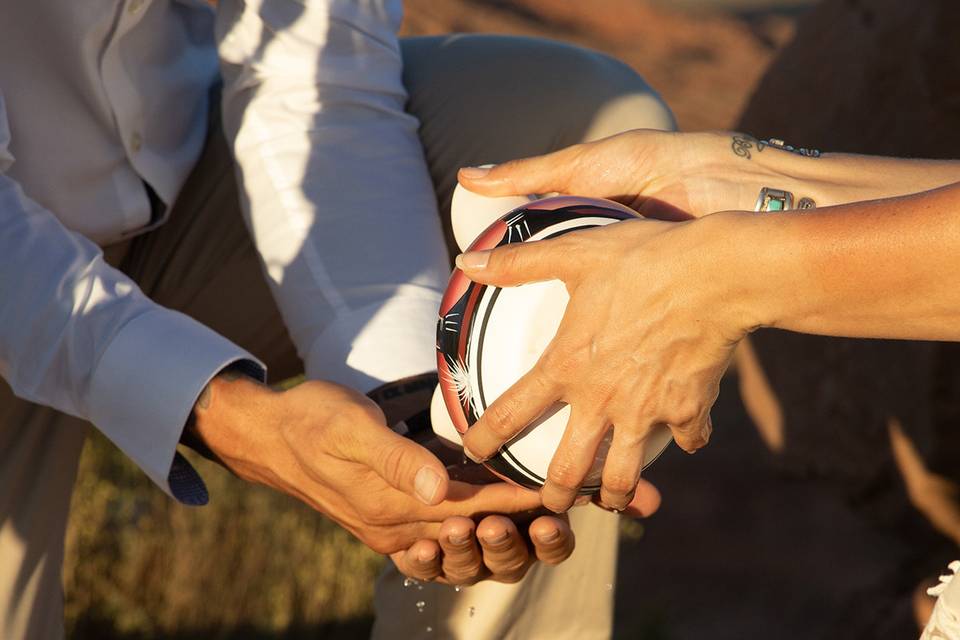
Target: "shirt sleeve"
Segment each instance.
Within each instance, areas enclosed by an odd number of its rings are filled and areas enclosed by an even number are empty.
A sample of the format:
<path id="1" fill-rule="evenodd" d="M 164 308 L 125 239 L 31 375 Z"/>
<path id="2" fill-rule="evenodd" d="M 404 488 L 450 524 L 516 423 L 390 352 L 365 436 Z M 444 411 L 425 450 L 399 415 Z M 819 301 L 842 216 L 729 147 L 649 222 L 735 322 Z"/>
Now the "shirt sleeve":
<path id="1" fill-rule="evenodd" d="M 191 318 L 152 303 L 127 276 L 105 263 L 100 248 L 84 237 L 65 228 L 54 215 L 29 198 L 6 173 L 15 160 L 9 150 L 11 133 L 0 93 L 0 373 L 17 396 L 90 421 L 143 469 L 163 490 L 182 501 L 195 504 L 206 502 L 206 491 L 198 475 L 175 451 L 187 418 L 203 387 L 219 370 L 235 362 L 248 363 L 263 377 L 263 368 L 249 354 Z"/>
<path id="2" fill-rule="evenodd" d="M 226 132 L 238 162 L 242 205 L 276 300 L 310 377 L 328 379 L 366 391 L 386 382 L 435 370 L 435 316 L 449 271 L 433 188 L 417 133 L 418 121 L 403 110 L 407 95 L 402 83 L 402 61 L 396 33 L 402 16 L 400 0 L 222 0 L 218 6 L 217 36 L 224 82 L 223 107 Z"/>

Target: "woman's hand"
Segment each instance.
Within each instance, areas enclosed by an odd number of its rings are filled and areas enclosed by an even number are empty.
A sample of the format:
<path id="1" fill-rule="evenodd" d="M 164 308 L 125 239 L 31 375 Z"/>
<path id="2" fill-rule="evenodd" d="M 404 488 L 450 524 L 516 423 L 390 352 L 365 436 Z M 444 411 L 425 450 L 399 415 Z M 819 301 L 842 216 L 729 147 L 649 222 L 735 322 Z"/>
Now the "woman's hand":
<path id="1" fill-rule="evenodd" d="M 498 286 L 513 286 L 532 281 L 559 279 L 566 283 L 571 298 L 556 336 L 534 368 L 492 404 L 463 438 L 470 456 L 487 459 L 556 401 L 572 405 L 571 419 L 549 469 L 542 495 L 544 506 L 561 513 L 572 504 L 608 429 L 615 429 L 602 476 L 601 505 L 622 510 L 633 500 L 639 477 L 645 439 L 655 424 L 669 424 L 677 443 L 690 453 L 707 443 L 712 428 L 709 413 L 735 345 L 755 323 L 738 301 L 750 273 L 738 273 L 734 265 L 742 264 L 745 247 L 736 245 L 730 230 L 722 227 L 725 217 L 738 214 L 721 214 L 683 223 L 637 220 L 567 234 L 558 238 L 461 255 L 456 262 L 472 280 Z"/>
<path id="2" fill-rule="evenodd" d="M 752 209 L 760 187 L 771 180 L 769 171 L 757 161 L 759 153 L 791 155 L 770 148 L 748 136 L 734 133 L 675 133 L 650 130 L 634 130 L 594 142 L 575 145 L 550 154 L 506 162 L 490 169 L 470 168 L 461 169 L 458 178 L 463 186 L 480 194 L 494 196 L 552 192 L 611 199 L 632 207 L 646 217 L 668 220 L 683 220 L 725 210 Z"/>

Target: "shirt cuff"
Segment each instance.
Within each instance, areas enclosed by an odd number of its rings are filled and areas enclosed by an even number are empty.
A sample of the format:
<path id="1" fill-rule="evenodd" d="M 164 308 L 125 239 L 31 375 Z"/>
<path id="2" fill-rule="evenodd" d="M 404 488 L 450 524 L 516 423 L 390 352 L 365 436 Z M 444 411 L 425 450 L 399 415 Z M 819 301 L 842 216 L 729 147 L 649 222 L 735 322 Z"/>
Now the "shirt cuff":
<path id="1" fill-rule="evenodd" d="M 210 329 L 181 313 L 164 309 L 137 316 L 118 332 L 102 355 L 93 373 L 90 392 L 90 420 L 149 476 L 151 480 L 171 496 L 186 504 L 204 504 L 207 500 L 206 489 L 199 475 L 176 450 L 185 424 L 196 400 L 208 382 L 225 367 L 237 362 L 245 362 L 250 372 L 265 380 L 266 368 L 248 353 Z"/>
<path id="2" fill-rule="evenodd" d="M 314 341 L 305 360 L 307 378 L 328 380 L 366 393 L 385 383 L 436 370 L 436 325 L 441 299 L 440 292 L 424 291 L 418 295 L 393 298 L 385 304 L 379 304 L 340 314 Z"/>

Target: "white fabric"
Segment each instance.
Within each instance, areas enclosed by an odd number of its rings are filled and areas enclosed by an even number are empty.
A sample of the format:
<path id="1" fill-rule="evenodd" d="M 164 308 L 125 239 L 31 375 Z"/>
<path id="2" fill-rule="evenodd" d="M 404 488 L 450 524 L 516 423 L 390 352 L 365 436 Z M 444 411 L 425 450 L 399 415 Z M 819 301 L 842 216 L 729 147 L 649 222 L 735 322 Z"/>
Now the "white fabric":
<path id="1" fill-rule="evenodd" d="M 92 421 L 164 488 L 183 422 L 202 386 L 226 364 L 253 357 L 191 319 L 153 304 L 127 277 L 105 264 L 98 247 L 143 231 L 151 219 L 144 181 L 169 205 L 173 202 L 203 147 L 210 90 L 219 76 L 212 9 L 202 0 L 92 0 L 80 3 L 33 0 L 4 3 L 0 28 L 0 128 L 0 373 L 19 396 Z M 239 162 L 244 209 L 279 305 L 309 374 L 367 390 L 383 382 L 433 369 L 434 317 L 447 271 L 433 191 L 418 140 L 416 120 L 405 114 L 397 29 L 401 14 L 399 1 L 341 0 L 243 2 L 223 0 L 217 24 L 223 62 L 225 125 Z"/>
<path id="2" fill-rule="evenodd" d="M 217 28 L 225 84 L 223 97 L 225 126 L 239 164 L 244 206 L 278 304 L 310 377 L 332 379 L 366 391 L 385 382 L 435 369 L 435 317 L 449 272 L 434 192 L 418 136 L 418 120 L 403 111 L 407 96 L 401 80 L 402 64 L 397 36 L 402 14 L 400 0 L 327 0 L 308 2 L 289 0 L 221 0 Z"/>
<path id="3" fill-rule="evenodd" d="M 921 636 L 921 640 L 960 640 L 960 581 L 955 579 L 955 574 L 960 568 L 960 561 L 952 561 L 948 567 L 950 573 L 940 576 L 940 584 L 929 589 L 927 593 L 937 598 L 932 615 Z"/>

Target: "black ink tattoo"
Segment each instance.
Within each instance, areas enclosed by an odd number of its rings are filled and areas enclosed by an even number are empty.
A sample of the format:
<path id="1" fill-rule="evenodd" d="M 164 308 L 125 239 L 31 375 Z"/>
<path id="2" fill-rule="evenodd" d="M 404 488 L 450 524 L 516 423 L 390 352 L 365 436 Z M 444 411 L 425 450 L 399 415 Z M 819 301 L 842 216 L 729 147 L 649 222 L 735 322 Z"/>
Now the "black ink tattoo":
<path id="1" fill-rule="evenodd" d="M 210 400 L 211 394 L 210 386 L 208 383 L 204 388 L 196 402 L 195 407 L 202 409 L 208 409 L 210 404 Z"/>
<path id="2" fill-rule="evenodd" d="M 733 135 L 731 147 L 736 155 L 747 159 L 751 159 L 751 149 L 756 149 L 757 152 L 762 152 L 767 145 L 767 143 L 747 135 Z"/>

